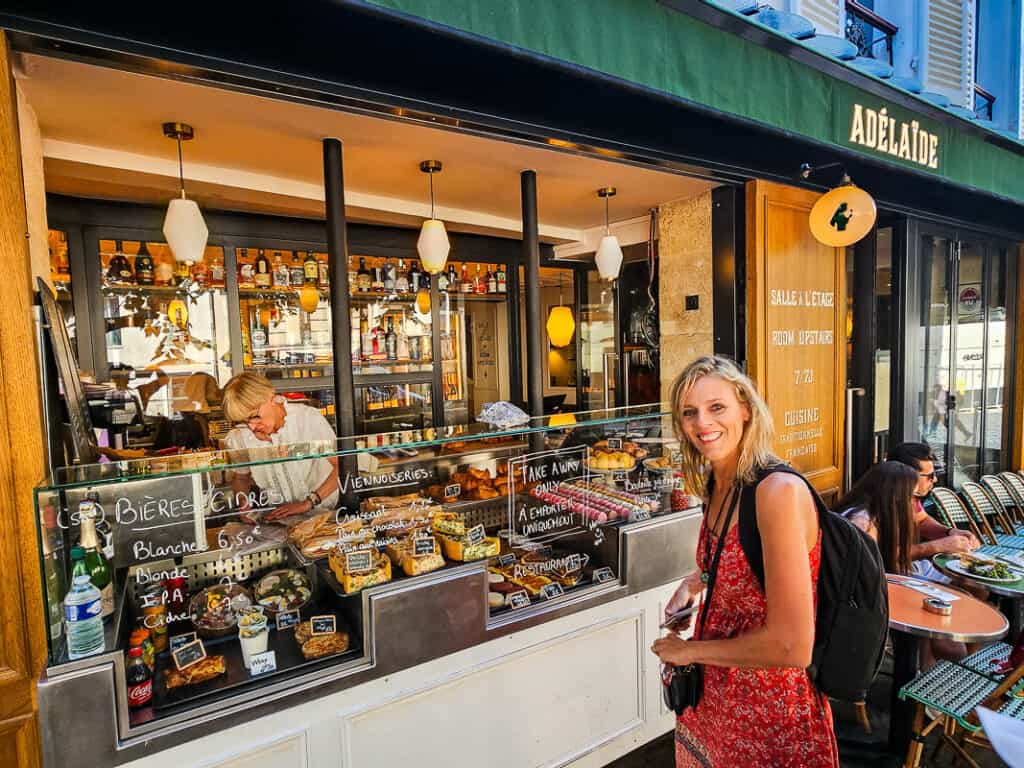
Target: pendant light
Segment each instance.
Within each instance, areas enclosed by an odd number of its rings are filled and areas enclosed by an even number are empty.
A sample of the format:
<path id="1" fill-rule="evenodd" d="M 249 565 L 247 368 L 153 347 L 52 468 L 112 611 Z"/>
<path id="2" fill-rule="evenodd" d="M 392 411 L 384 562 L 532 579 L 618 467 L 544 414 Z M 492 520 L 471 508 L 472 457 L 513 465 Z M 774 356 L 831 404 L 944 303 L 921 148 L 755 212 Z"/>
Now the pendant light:
<path id="1" fill-rule="evenodd" d="M 551 344 L 556 347 L 564 347 L 571 343 L 574 337 L 575 323 L 571 309 L 562 304 L 562 276 L 560 271 L 559 276 L 559 305 L 551 309 L 546 327 Z"/>
<path id="2" fill-rule="evenodd" d="M 613 281 L 618 278 L 623 258 L 622 249 L 616 236 L 610 234 L 609 211 L 609 201 L 617 192 L 615 187 L 605 187 L 596 191 L 599 197 L 604 198 L 606 205 L 606 233 L 602 238 L 596 253 L 595 261 L 601 279 L 607 281 Z"/>
<path id="3" fill-rule="evenodd" d="M 420 163 L 421 172 L 428 174 L 429 180 L 431 211 L 430 219 L 426 220 L 422 223 L 421 232 L 417 242 L 417 250 L 424 268 L 428 273 L 436 275 L 445 268 L 450 250 L 450 245 L 446 230 L 443 222 L 435 218 L 434 203 L 433 174 L 441 172 L 442 168 L 442 162 L 435 160 L 427 160 Z"/>
<path id="4" fill-rule="evenodd" d="M 176 261 L 185 262 L 202 261 L 208 238 L 208 229 L 196 202 L 185 197 L 181 142 L 191 140 L 194 136 L 194 129 L 188 124 L 176 122 L 169 122 L 162 125 L 164 135 L 177 141 L 179 168 L 180 198 L 172 199 L 169 203 L 163 227 L 164 236 Z"/>

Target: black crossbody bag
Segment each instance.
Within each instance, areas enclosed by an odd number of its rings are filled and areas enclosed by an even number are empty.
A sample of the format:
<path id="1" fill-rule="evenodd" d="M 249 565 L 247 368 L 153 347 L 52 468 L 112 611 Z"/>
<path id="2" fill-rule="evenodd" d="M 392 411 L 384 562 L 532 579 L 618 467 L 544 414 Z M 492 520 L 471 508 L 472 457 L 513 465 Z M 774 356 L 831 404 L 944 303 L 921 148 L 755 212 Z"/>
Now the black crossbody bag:
<path id="1" fill-rule="evenodd" d="M 703 665 L 695 663 L 684 666 L 662 665 L 663 696 L 666 706 L 680 716 L 688 709 L 697 706 L 703 694 Z M 695 628 L 695 639 L 700 639 L 697 635 L 702 634 L 716 579 L 719 562 L 727 534 L 742 491 L 740 487 L 734 487 L 724 525 L 721 530 L 708 574 L 708 579 L 698 625 Z M 707 563 L 708 545 L 710 534 L 710 525 L 705 534 L 705 555 L 704 562 Z"/>

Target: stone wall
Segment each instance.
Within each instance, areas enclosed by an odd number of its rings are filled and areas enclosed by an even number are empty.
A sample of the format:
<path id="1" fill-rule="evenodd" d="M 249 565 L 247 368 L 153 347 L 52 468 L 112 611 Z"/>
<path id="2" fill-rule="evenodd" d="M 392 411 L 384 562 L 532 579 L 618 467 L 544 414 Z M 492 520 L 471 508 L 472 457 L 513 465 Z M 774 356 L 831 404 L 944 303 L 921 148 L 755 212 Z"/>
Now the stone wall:
<path id="1" fill-rule="evenodd" d="M 712 353 L 714 349 L 712 304 L 712 197 L 710 191 L 697 196 L 669 202 L 659 206 L 659 260 L 660 354 L 662 401 L 667 402 L 674 379 L 687 364 L 699 356 Z M 699 296 L 699 309 L 686 311 L 685 296 Z"/>

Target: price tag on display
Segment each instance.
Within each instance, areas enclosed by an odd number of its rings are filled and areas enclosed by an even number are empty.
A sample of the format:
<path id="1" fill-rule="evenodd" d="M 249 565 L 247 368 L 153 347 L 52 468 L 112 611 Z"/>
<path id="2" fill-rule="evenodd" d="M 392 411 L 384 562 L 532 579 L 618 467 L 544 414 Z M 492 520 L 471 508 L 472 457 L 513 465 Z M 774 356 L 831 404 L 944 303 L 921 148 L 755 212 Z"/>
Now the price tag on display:
<path id="1" fill-rule="evenodd" d="M 182 646 L 172 653 L 172 657 L 176 668 L 180 671 L 204 659 L 207 655 L 202 640 L 197 639 L 187 644 Z"/>
<path id="2" fill-rule="evenodd" d="M 276 662 L 276 655 L 275 651 L 272 650 L 250 656 L 250 675 L 254 676 L 271 672 L 276 671 L 277 667 Z"/>
<path id="3" fill-rule="evenodd" d="M 516 561 L 516 555 L 513 553 L 506 553 L 501 555 L 500 555 L 497 562 L 499 567 L 507 567 L 513 565 Z"/>
<path id="4" fill-rule="evenodd" d="M 551 583 L 543 586 L 540 593 L 541 598 L 545 600 L 550 600 L 563 595 L 564 593 L 562 586 L 558 583 Z"/>
<path id="5" fill-rule="evenodd" d="M 644 508 L 640 510 L 634 510 L 631 514 L 629 520 L 631 522 L 636 522 L 645 521 L 650 519 L 650 512 Z"/>
<path id="6" fill-rule="evenodd" d="M 461 484 L 456 483 L 445 486 L 443 492 L 443 496 L 445 499 L 458 498 L 461 494 Z"/>
<path id="7" fill-rule="evenodd" d="M 413 541 L 413 552 L 414 556 L 421 556 L 434 554 L 436 547 L 436 541 L 432 535 L 426 535 L 422 536 L 417 536 Z"/>
<path id="8" fill-rule="evenodd" d="M 469 546 L 474 546 L 479 544 L 485 540 L 485 531 L 484 526 L 481 524 L 470 529 L 466 534 L 466 538 Z"/>
<path id="9" fill-rule="evenodd" d="M 594 583 L 604 583 L 610 581 L 614 581 L 616 578 L 611 568 L 612 567 L 605 566 L 594 571 L 593 578 Z"/>
<path id="10" fill-rule="evenodd" d="M 524 590 L 519 590 L 508 595 L 507 602 L 508 607 L 512 609 L 518 609 L 528 607 L 530 604 L 530 599 L 528 593 Z"/>
<path id="11" fill-rule="evenodd" d="M 682 460 L 682 455 L 681 451 L 677 450 L 673 450 L 670 454 L 670 463 L 677 466 L 681 464 Z"/>
<path id="12" fill-rule="evenodd" d="M 627 478 L 627 471 L 617 471 L 613 473 L 613 477 L 614 481 L 620 482 L 624 482 Z"/>
<path id="13" fill-rule="evenodd" d="M 336 617 L 332 615 L 311 616 L 311 634 L 315 636 L 336 633 Z"/>
<path id="14" fill-rule="evenodd" d="M 198 639 L 196 632 L 188 632 L 170 637 L 169 642 L 169 648 L 172 653 L 178 649 Z"/>
<path id="15" fill-rule="evenodd" d="M 621 438 L 616 437 L 614 438 L 607 438 L 607 446 L 608 450 L 615 451 L 621 451 L 623 442 Z"/>
<path id="16" fill-rule="evenodd" d="M 275 618 L 275 628 L 279 631 L 297 626 L 301 621 L 299 610 L 286 610 L 278 613 Z"/>
<path id="17" fill-rule="evenodd" d="M 350 573 L 364 573 L 373 570 L 373 554 L 372 550 L 360 550 L 346 553 L 346 570 Z"/>

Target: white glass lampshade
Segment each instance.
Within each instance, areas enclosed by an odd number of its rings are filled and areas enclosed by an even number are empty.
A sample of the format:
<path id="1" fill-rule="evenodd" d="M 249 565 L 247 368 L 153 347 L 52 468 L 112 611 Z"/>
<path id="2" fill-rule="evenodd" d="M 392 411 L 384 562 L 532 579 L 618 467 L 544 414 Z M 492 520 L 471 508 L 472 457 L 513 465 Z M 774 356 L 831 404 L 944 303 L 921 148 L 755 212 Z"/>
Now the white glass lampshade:
<path id="1" fill-rule="evenodd" d="M 423 222 L 420 235 L 417 242 L 417 249 L 421 262 L 428 273 L 437 274 L 445 268 L 450 249 L 450 244 L 443 221 L 435 219 L 428 219 Z"/>
<path id="2" fill-rule="evenodd" d="M 566 306 L 556 306 L 551 309 L 546 325 L 547 332 L 552 345 L 556 347 L 564 347 L 572 342 L 575 329 L 575 322 L 570 308 Z"/>
<path id="3" fill-rule="evenodd" d="M 613 235 L 606 235 L 602 239 L 597 250 L 595 260 L 601 279 L 607 281 L 612 281 L 618 278 L 623 258 L 623 254 L 617 237 Z"/>
<path id="4" fill-rule="evenodd" d="M 169 203 L 163 227 L 163 233 L 176 261 L 202 262 L 208 238 L 208 229 L 196 202 L 182 197 L 173 199 Z"/>

